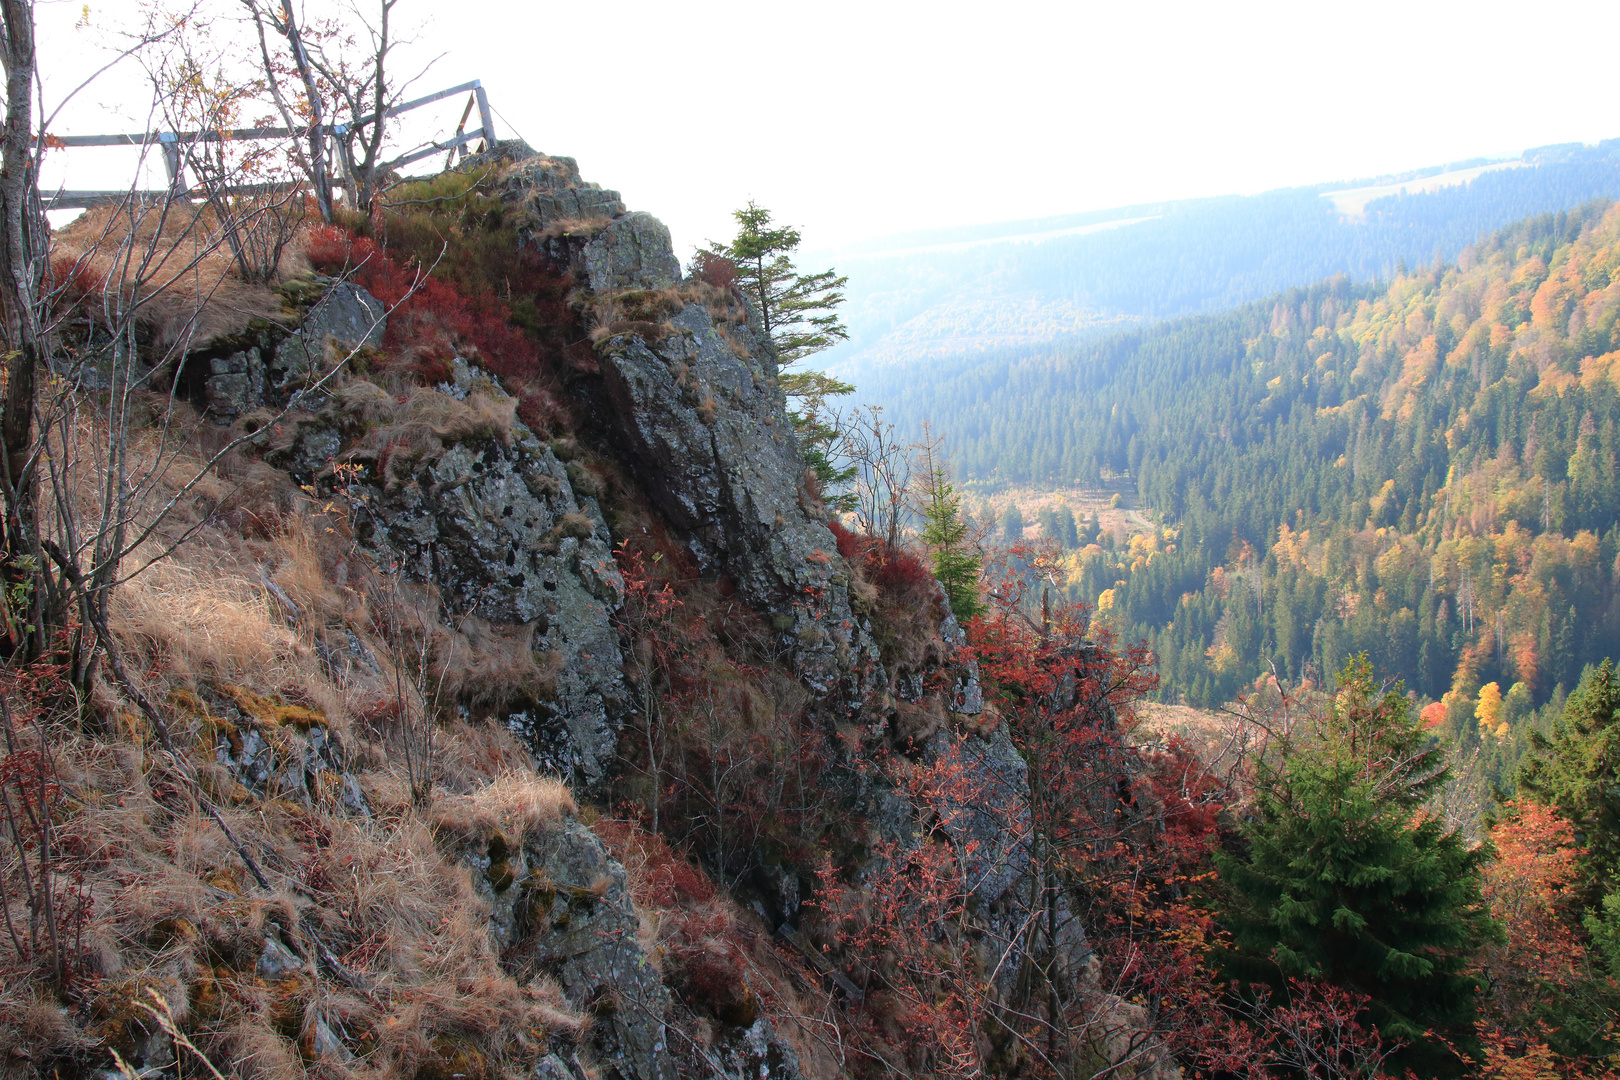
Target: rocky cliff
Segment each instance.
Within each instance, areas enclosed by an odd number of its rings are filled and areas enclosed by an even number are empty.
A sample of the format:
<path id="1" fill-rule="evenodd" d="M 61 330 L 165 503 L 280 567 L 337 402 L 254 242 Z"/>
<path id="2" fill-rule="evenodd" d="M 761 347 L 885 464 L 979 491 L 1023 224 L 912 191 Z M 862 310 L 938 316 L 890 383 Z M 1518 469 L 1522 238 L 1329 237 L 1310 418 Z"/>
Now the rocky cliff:
<path id="1" fill-rule="evenodd" d="M 770 345 L 739 293 L 683 277 L 666 228 L 580 176 L 573 162 L 508 144 L 461 167 L 457 226 L 513 246 L 504 255 L 554 301 L 524 324 L 538 359 L 523 369 L 470 334 L 424 337 L 421 326 L 450 317 L 411 298 L 372 295 L 353 265 L 304 281 L 286 318 L 194 349 L 175 376 L 207 424 L 247 440 L 197 512 L 203 557 L 231 570 L 274 648 L 258 663 L 224 649 L 178 664 L 186 628 L 152 626 L 125 610 L 122 636 L 162 688 L 192 756 L 153 766 L 150 732 L 74 742 L 78 799 L 129 806 L 146 870 L 108 862 L 81 879 L 93 945 L 76 1006 L 33 1013 L 25 1065 L 168 1076 L 192 1054 L 229 1057 L 244 1074 L 592 1077 L 793 1077 L 844 1073 L 836 1031 L 862 990 L 798 928 L 820 865 L 860 866 L 856 882 L 888 872 L 872 851 L 921 846 L 941 827 L 969 849 L 987 970 L 999 966 L 993 943 L 1013 941 L 1028 858 L 1009 820 L 1026 768 L 1003 730 L 975 722 L 984 705 L 960 632 L 932 581 L 887 584 L 832 526 L 795 445 Z M 932 820 L 877 765 L 897 753 L 925 762 L 949 751 L 964 730 L 967 774 L 1007 803 Z M 1084 979 L 1089 951 L 1068 919 L 1062 962 Z M 223 840 L 196 807 L 208 803 L 242 832 Z M 797 771 L 795 798 L 769 794 Z M 243 873 L 254 850 L 270 876 Z M 672 597 L 653 619 L 646 597 Z M 207 795 L 184 808 L 189 783 Z"/>

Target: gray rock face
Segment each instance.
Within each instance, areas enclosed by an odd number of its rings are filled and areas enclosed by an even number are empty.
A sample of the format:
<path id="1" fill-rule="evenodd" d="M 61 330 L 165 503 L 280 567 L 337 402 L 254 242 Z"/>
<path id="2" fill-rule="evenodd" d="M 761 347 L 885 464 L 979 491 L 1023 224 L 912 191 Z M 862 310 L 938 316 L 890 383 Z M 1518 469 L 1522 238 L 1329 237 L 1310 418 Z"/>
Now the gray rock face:
<path id="1" fill-rule="evenodd" d="M 741 358 L 719 335 L 706 311 L 690 304 L 672 319 L 671 333 L 654 346 L 639 337 L 621 336 L 606 343 L 600 365 L 626 447 L 656 504 L 690 537 L 693 551 L 707 571 L 728 573 L 749 603 L 772 616 L 776 629 L 792 640 L 798 672 L 815 691 L 830 692 L 862 648 L 848 604 L 846 571 L 829 528 L 804 508 L 804 468 L 786 421 L 777 388 L 758 361 Z"/>
<path id="2" fill-rule="evenodd" d="M 200 380 L 200 407 L 217 420 L 231 420 L 261 406 L 286 404 L 356 347 L 380 344 L 386 329 L 386 306 L 363 289 L 349 282 L 337 282 L 316 302 L 298 328 L 289 333 L 283 327 L 274 325 L 263 328 L 237 349 L 224 355 L 195 357 L 186 363 L 206 365 Z"/>
<path id="3" fill-rule="evenodd" d="M 762 1017 L 745 1029 L 733 1029 L 717 1040 L 704 1064 L 711 1071 L 715 1071 L 729 1080 L 801 1080 L 802 1075 L 797 1054 L 780 1036 L 767 1019 Z"/>
<path id="4" fill-rule="evenodd" d="M 306 712 L 292 722 L 270 725 L 247 708 L 225 705 L 218 710 L 226 716 L 209 721 L 215 732 L 215 762 L 229 771 L 232 778 L 260 798 L 281 798 L 309 807 L 316 798 L 330 798 L 349 813 L 365 815 L 371 812 L 357 781 L 347 768 L 341 745 L 324 724 Z"/>
<path id="5" fill-rule="evenodd" d="M 636 935 L 640 924 L 630 900 L 624 869 L 587 828 L 572 819 L 549 831 L 528 835 L 515 851 L 492 839 L 471 846 L 463 855 L 474 868 L 474 887 L 490 906 L 490 930 L 501 952 L 515 960 L 537 967 L 557 980 L 570 1004 L 596 1016 L 589 1037 L 603 1076 L 620 1080 L 674 1080 L 678 1073 L 666 1038 L 671 997 Z M 567 1063 L 557 1058 L 541 1076 L 572 1076 Z"/>
<path id="6" fill-rule="evenodd" d="M 491 157 L 504 157 L 517 163 L 503 180 L 507 198 L 519 203 L 530 219 L 530 230 L 540 232 L 560 223 L 580 223 L 618 218 L 627 210 L 618 193 L 582 179 L 574 158 L 545 156 L 521 145 L 497 144 L 497 146 Z M 471 160 L 461 168 L 477 167 L 478 163 Z"/>
<path id="7" fill-rule="evenodd" d="M 954 742 L 948 732 L 938 732 L 927 749 L 934 758 L 947 753 L 959 755 L 963 774 L 963 790 L 973 794 L 960 805 L 946 804 L 937 808 L 941 825 L 961 851 L 968 851 L 965 868 L 975 897 L 987 904 L 1003 898 L 1029 869 L 1027 796 L 1029 792 L 1028 767 L 1000 724 L 987 737 L 969 736 Z"/>
<path id="8" fill-rule="evenodd" d="M 209 372 L 203 383 L 204 408 L 211 414 L 222 419 L 233 418 L 264 402 L 265 366 L 260 348 L 255 347 L 225 356 L 208 360 Z"/>
<path id="9" fill-rule="evenodd" d="M 635 212 L 616 219 L 584 248 L 584 262 L 587 279 L 592 290 L 600 295 L 622 289 L 658 289 L 676 285 L 681 279 L 680 265 L 673 253 L 671 236 L 667 227 L 651 214 Z"/>
<path id="10" fill-rule="evenodd" d="M 381 343 L 386 327 L 386 307 L 362 288 L 349 282 L 338 282 L 311 309 L 300 327 L 279 346 L 267 364 L 269 380 L 274 389 L 286 393 L 296 393 L 331 370 L 331 366 L 354 348 Z"/>
<path id="11" fill-rule="evenodd" d="M 396 551 L 412 578 L 438 586 L 450 615 L 472 615 L 498 625 L 533 625 L 535 651 L 555 653 L 560 661 L 554 696 L 505 713 L 507 724 L 527 741 L 543 766 L 590 790 L 604 778 L 614 757 L 617 721 L 628 705 L 617 633 L 609 618 L 621 599 L 623 583 L 612 557 L 609 534 L 594 499 L 577 499 L 564 465 L 525 426 L 515 423 L 510 444 L 491 437 L 453 443 L 437 459 L 420 461 L 417 470 L 396 488 L 374 488 L 368 542 Z M 478 379 L 461 364 L 460 377 Z M 491 394 L 499 390 L 481 379 Z"/>

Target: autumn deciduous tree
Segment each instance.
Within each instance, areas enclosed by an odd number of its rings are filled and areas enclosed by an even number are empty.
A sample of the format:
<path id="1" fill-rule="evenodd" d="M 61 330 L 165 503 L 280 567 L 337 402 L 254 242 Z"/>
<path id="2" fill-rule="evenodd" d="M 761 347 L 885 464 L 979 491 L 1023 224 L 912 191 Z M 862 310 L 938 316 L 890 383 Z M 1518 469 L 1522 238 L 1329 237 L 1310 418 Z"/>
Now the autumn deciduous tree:
<path id="1" fill-rule="evenodd" d="M 1579 885 L 1582 851 L 1571 823 L 1552 809 L 1529 802 L 1508 803 L 1489 836 L 1497 857 L 1483 871 L 1483 895 L 1492 916 L 1501 923 L 1505 936 L 1486 945 L 1476 963 L 1487 989 L 1483 1011 L 1487 1054 L 1499 1062 L 1555 1055 L 1566 1073 L 1589 1076 L 1586 1063 L 1607 1057 L 1620 998 L 1611 971 L 1615 967 L 1603 948 L 1604 919 L 1583 915 Z"/>
<path id="2" fill-rule="evenodd" d="M 1422 809 L 1425 801 L 1447 781 L 1442 749 L 1432 747 L 1399 688 L 1381 688 L 1364 656 L 1346 663 L 1330 706 L 1258 765 L 1253 808 L 1241 829 L 1243 844 L 1215 855 L 1225 893 L 1223 919 L 1233 932 L 1234 947 L 1224 955 L 1225 968 L 1235 979 L 1280 985 L 1286 977 L 1324 981 L 1367 997 L 1367 1018 L 1385 1037 L 1409 1043 L 1397 1060 L 1427 1076 L 1457 1075 L 1466 1065 L 1437 1035 L 1471 1052 L 1479 978 L 1468 969 L 1473 951 L 1498 933 L 1482 906 L 1480 872 L 1489 855 Z"/>

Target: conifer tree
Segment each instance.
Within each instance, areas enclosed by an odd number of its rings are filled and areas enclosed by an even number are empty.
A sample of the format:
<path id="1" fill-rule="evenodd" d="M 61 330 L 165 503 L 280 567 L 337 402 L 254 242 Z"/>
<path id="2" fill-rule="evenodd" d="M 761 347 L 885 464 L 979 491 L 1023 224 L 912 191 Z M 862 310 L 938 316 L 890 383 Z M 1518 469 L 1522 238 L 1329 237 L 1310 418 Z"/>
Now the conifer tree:
<path id="1" fill-rule="evenodd" d="M 1023 539 L 1024 521 L 1020 508 L 1015 503 L 1010 505 L 1003 513 L 1001 523 L 1002 529 L 1010 543 Z"/>
<path id="2" fill-rule="evenodd" d="M 781 388 L 793 404 L 789 411 L 805 459 L 825 488 L 848 482 L 854 475 L 853 467 L 840 467 L 833 461 L 840 432 L 828 411 L 827 399 L 852 394 L 854 386 L 818 370 L 789 370 L 809 356 L 826 349 L 849 336 L 835 310 L 843 301 L 847 278 L 833 270 L 801 274 L 791 258 L 803 239 L 799 231 L 789 226 L 772 226 L 772 213 L 750 200 L 746 207 L 733 212 L 740 229 L 731 243 L 712 243 L 698 258 L 724 258 L 735 266 L 737 284 L 757 308 L 762 328 L 774 347 Z"/>
<path id="3" fill-rule="evenodd" d="M 964 624 L 984 610 L 978 589 L 983 562 L 981 555 L 970 542 L 967 525 L 960 511 L 961 496 L 955 492 L 947 474 L 947 464 L 932 443 L 924 443 L 925 486 L 922 510 L 925 522 L 921 537 L 929 549 L 934 576 L 944 588 L 952 611 L 958 621 Z"/>
<path id="4" fill-rule="evenodd" d="M 1275 759 L 1259 764 L 1253 813 L 1242 829 L 1245 850 L 1219 852 L 1215 858 L 1226 893 L 1223 920 L 1233 933 L 1235 948 L 1225 955 L 1223 967 L 1239 984 L 1261 980 L 1280 988 L 1288 978 L 1325 981 L 1368 997 L 1368 1019 L 1385 1038 L 1408 1043 L 1399 1064 L 1425 1076 L 1458 1075 L 1466 1066 L 1434 1036 L 1438 1035 L 1467 1051 L 1472 1045 L 1478 981 L 1465 970 L 1473 951 L 1497 933 L 1481 906 L 1480 870 L 1489 852 L 1468 847 L 1461 835 L 1421 808 L 1447 780 L 1443 749 L 1431 746 L 1400 688 L 1380 690 L 1364 654 L 1345 664 L 1332 705 L 1301 736 L 1285 741 Z"/>
<path id="5" fill-rule="evenodd" d="M 1596 904 L 1620 868 L 1620 683 L 1611 660 L 1605 660 L 1599 668 L 1587 670 L 1553 723 L 1550 737 L 1532 728 L 1529 733 L 1532 750 L 1519 768 L 1518 785 L 1528 797 L 1555 809 L 1573 823 L 1584 848 L 1583 866 L 1588 904 Z"/>

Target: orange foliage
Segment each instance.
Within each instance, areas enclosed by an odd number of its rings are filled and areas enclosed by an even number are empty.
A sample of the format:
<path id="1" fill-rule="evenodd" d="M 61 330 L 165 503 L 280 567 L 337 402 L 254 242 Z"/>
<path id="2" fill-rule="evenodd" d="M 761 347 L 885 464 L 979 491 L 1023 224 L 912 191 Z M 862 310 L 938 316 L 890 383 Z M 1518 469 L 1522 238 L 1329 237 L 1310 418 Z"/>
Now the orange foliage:
<path id="1" fill-rule="evenodd" d="M 1505 941 L 1486 947 L 1479 965 L 1495 991 L 1489 1004 L 1501 1020 L 1514 1027 L 1527 1024 L 1545 986 L 1567 989 L 1587 977 L 1585 945 L 1574 928 L 1579 914 L 1573 887 L 1582 850 L 1576 843 L 1573 826 L 1554 811 L 1531 803 L 1508 803 L 1506 816 L 1490 833 L 1499 857 L 1486 867 L 1482 893 L 1490 909 L 1506 930 Z"/>

